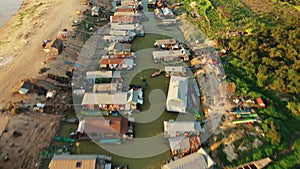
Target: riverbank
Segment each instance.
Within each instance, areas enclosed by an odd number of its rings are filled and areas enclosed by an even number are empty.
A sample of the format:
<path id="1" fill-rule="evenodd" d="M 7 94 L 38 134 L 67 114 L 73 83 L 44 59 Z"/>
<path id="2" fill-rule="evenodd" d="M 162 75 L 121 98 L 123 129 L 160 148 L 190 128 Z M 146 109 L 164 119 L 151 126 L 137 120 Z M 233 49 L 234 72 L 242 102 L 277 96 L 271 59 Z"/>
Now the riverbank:
<path id="1" fill-rule="evenodd" d="M 19 9 L 22 4 L 23 0 L 4 0 L 0 1 L 0 28 L 6 24 L 11 18 Z"/>
<path id="2" fill-rule="evenodd" d="M 72 29 L 71 24 L 72 20 L 78 18 L 75 11 L 83 9 L 83 5 L 76 1 L 68 1 L 58 0 L 43 2 L 36 0 L 25 0 L 17 14 L 4 26 L 0 30 L 0 60 L 6 61 L 0 67 L 1 72 L 0 77 L 1 84 L 0 85 L 1 96 L 0 105 L 1 109 L 7 102 L 12 100 L 11 93 L 15 91 L 17 87 L 19 87 L 20 80 L 28 78 L 33 78 L 37 76 L 37 73 L 43 65 L 41 63 L 45 54 L 40 45 L 44 39 L 55 37 L 58 32 L 63 29 Z M 11 59 L 7 60 L 8 56 Z M 64 7 L 68 6 L 68 8 Z"/>
<path id="3" fill-rule="evenodd" d="M 1 95 L 0 104 L 0 111 L 4 114 L 0 116 L 1 127 L 0 148 L 0 168 L 37 168 L 36 161 L 39 153 L 43 148 L 48 147 L 53 138 L 60 126 L 60 115 L 53 115 L 37 112 L 33 112 L 31 106 L 46 98 L 40 98 L 35 95 L 23 96 L 15 94 L 20 86 L 23 79 L 37 79 L 39 70 L 44 67 L 41 63 L 45 58 L 45 54 L 40 45 L 42 41 L 48 38 L 54 39 L 59 31 L 63 29 L 72 30 L 71 24 L 73 19 L 76 19 L 81 16 L 76 14 L 76 10 L 82 10 L 86 8 L 78 1 L 50 0 L 52 1 L 41 2 L 37 0 L 25 0 L 20 9 L 11 19 L 7 24 L 0 29 L 0 86 Z M 25 106 L 22 110 L 21 114 L 12 115 L 11 111 L 15 102 L 20 102 Z M 62 102 L 64 98 L 58 97 L 56 102 Z M 59 106 L 56 111 L 63 110 Z M 53 65 L 47 65 L 54 69 Z"/>

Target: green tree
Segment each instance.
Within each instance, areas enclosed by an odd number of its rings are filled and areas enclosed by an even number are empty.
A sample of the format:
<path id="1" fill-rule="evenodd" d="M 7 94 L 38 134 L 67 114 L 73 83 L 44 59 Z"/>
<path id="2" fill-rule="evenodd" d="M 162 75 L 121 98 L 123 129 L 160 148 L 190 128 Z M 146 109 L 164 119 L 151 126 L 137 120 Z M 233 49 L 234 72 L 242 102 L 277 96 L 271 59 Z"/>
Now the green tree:
<path id="1" fill-rule="evenodd" d="M 288 101 L 287 107 L 292 113 L 298 116 L 300 115 L 300 103 L 299 102 L 291 101 L 289 103 Z"/>

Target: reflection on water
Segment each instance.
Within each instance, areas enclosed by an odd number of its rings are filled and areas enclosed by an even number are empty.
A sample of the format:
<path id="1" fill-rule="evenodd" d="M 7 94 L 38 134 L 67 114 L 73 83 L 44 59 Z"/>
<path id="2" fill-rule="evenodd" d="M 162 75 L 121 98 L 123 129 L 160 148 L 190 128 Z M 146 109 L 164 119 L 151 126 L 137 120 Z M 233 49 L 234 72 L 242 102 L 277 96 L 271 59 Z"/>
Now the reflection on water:
<path id="1" fill-rule="evenodd" d="M 11 16 L 17 12 L 20 7 L 21 3 L 22 5 L 23 0 L 0 0 L 0 27 L 1 27 L 7 23 L 11 17 Z"/>

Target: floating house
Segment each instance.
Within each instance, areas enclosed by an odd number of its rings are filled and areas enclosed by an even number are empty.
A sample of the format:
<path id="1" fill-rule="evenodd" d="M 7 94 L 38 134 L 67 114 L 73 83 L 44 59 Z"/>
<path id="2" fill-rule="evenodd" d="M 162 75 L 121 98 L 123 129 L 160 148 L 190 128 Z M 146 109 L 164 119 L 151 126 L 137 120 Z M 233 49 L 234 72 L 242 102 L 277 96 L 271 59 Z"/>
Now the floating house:
<path id="1" fill-rule="evenodd" d="M 163 39 L 159 40 L 156 40 L 154 44 L 155 47 L 158 47 L 164 49 L 174 49 L 172 48 L 176 46 L 176 45 L 178 46 L 176 39 Z"/>
<path id="2" fill-rule="evenodd" d="M 112 36 L 129 36 L 131 41 L 132 40 L 133 40 L 136 35 L 136 33 L 132 31 L 127 31 L 123 30 L 125 31 L 121 30 L 110 30 L 109 34 Z"/>
<path id="3" fill-rule="evenodd" d="M 171 120 L 167 121 L 164 121 L 164 135 L 166 138 L 184 136 L 199 136 L 200 134 L 203 130 L 201 127 L 200 122 L 192 121 L 178 121 Z"/>
<path id="4" fill-rule="evenodd" d="M 114 30 L 118 30 L 133 31 L 136 33 L 136 36 L 144 36 L 144 26 L 138 23 L 134 24 L 123 24 L 115 23 L 111 23 L 111 29 Z"/>
<path id="5" fill-rule="evenodd" d="M 175 76 L 171 76 L 170 80 L 169 87 L 166 104 L 166 107 L 168 111 L 184 113 L 186 113 L 187 101 L 188 83 L 188 79 L 187 77 Z"/>
<path id="6" fill-rule="evenodd" d="M 97 105 L 99 111 L 119 111 L 132 110 L 136 110 L 138 106 L 138 104 L 143 104 L 143 92 L 141 88 L 136 88 L 138 89 L 132 89 L 127 92 L 106 93 L 85 93 L 83 97 L 82 104 L 83 105 L 92 108 L 96 105 Z"/>
<path id="7" fill-rule="evenodd" d="M 200 140 L 198 136 L 192 136 L 188 137 L 184 136 L 181 136 L 177 137 L 173 137 L 168 139 L 169 141 L 170 146 L 172 154 L 173 155 L 183 155 L 187 154 L 191 152 L 197 152 L 200 146 L 201 145 Z"/>
<path id="8" fill-rule="evenodd" d="M 122 82 L 121 71 L 89 71 L 87 72 L 86 73 L 86 77 L 89 83 L 113 83 L 113 82 L 117 83 Z"/>
<path id="9" fill-rule="evenodd" d="M 209 155 L 201 148 L 196 152 L 178 159 L 174 161 L 170 161 L 170 162 L 162 166 L 161 169 L 177 169 L 182 168 L 187 169 L 185 168 L 194 169 L 208 169 L 212 168 L 215 164 L 215 163 Z"/>
<path id="10" fill-rule="evenodd" d="M 133 59 L 101 59 L 100 62 L 100 68 L 104 68 L 120 70 L 125 70 L 123 69 L 129 70 L 133 68 L 135 66 L 134 61 Z"/>
<path id="11" fill-rule="evenodd" d="M 134 7 L 130 6 L 121 6 L 117 8 L 116 11 L 117 12 L 136 12 L 136 9 Z"/>
<path id="12" fill-rule="evenodd" d="M 123 117 L 114 117 L 110 116 L 108 117 L 86 117 L 81 121 L 79 122 L 83 123 L 81 125 L 85 133 L 92 139 L 96 142 L 99 143 L 119 144 L 123 142 L 123 138 L 127 138 L 128 128 L 129 124 L 127 119 Z"/>
<path id="13" fill-rule="evenodd" d="M 64 154 L 62 155 L 55 155 L 50 162 L 48 168 L 51 169 L 97 169 L 101 168 L 110 169 L 112 168 L 111 159 L 111 157 L 103 155 L 74 155 Z"/>
<path id="14" fill-rule="evenodd" d="M 95 105 L 97 105 L 99 110 L 111 111 L 130 110 L 131 110 L 130 100 L 128 100 L 128 96 L 129 97 L 127 92 L 120 92 L 116 93 L 85 93 L 82 101 L 82 105 L 86 105 L 87 106 L 92 107 Z"/>
<path id="15" fill-rule="evenodd" d="M 115 16 L 110 16 L 110 21 L 111 23 L 115 23 L 130 24 L 135 23 L 135 17 L 130 15 L 113 15 Z"/>
<path id="16" fill-rule="evenodd" d="M 124 36 L 118 35 L 120 36 L 114 35 L 107 35 L 103 37 L 104 42 L 127 42 L 125 43 L 131 42 L 134 38 L 135 37 L 128 36 Z"/>
<path id="17" fill-rule="evenodd" d="M 187 154 L 188 153 L 190 149 L 190 145 L 189 138 L 184 136 L 179 136 L 181 137 L 173 137 L 168 139 L 169 141 L 170 146 L 172 154 L 175 155 Z"/>
<path id="18" fill-rule="evenodd" d="M 131 52 L 131 44 L 126 43 L 122 43 L 115 42 L 111 43 L 107 49 L 107 53 L 110 54 L 130 54 Z"/>
<path id="19" fill-rule="evenodd" d="M 186 67 L 182 66 L 165 66 L 165 72 L 169 74 L 175 74 L 173 73 L 178 74 L 182 74 L 182 75 L 186 73 Z"/>
<path id="20" fill-rule="evenodd" d="M 184 61 L 189 61 L 190 52 L 189 51 L 185 49 L 180 49 L 182 50 L 174 50 L 166 51 L 168 50 L 158 51 L 153 51 L 153 58 L 155 63 L 162 62 L 175 62 L 183 60 Z"/>

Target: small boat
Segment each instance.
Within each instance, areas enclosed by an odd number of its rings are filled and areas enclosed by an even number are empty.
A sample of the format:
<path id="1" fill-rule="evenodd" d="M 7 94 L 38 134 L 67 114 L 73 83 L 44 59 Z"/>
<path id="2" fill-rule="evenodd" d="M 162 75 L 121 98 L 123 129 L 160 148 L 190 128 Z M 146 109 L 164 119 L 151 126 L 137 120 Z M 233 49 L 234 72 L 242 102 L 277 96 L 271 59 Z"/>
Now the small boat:
<path id="1" fill-rule="evenodd" d="M 253 117 L 254 118 L 258 116 L 257 114 L 236 114 L 236 117 L 239 118 L 248 118 Z"/>
<path id="2" fill-rule="evenodd" d="M 67 137 L 56 136 L 55 139 L 56 141 L 65 142 L 74 143 L 75 141 L 75 139 Z"/>
<path id="3" fill-rule="evenodd" d="M 192 108 L 192 110 L 194 114 L 198 119 L 199 117 L 200 119 L 201 115 L 196 109 Z"/>
<path id="4" fill-rule="evenodd" d="M 117 112 L 114 112 L 110 115 L 113 116 L 120 116 L 120 113 L 116 111 Z"/>
<path id="5" fill-rule="evenodd" d="M 78 123 L 79 122 L 78 118 L 74 118 L 62 117 L 62 121 L 64 122 L 71 123 Z"/>
<path id="6" fill-rule="evenodd" d="M 236 124 L 249 123 L 253 123 L 257 121 L 256 119 L 252 118 L 245 118 L 241 119 L 236 119 L 232 120 L 232 124 Z"/>
<path id="7" fill-rule="evenodd" d="M 157 72 L 152 73 L 151 77 L 156 77 L 162 74 L 162 70 L 160 70 Z"/>

